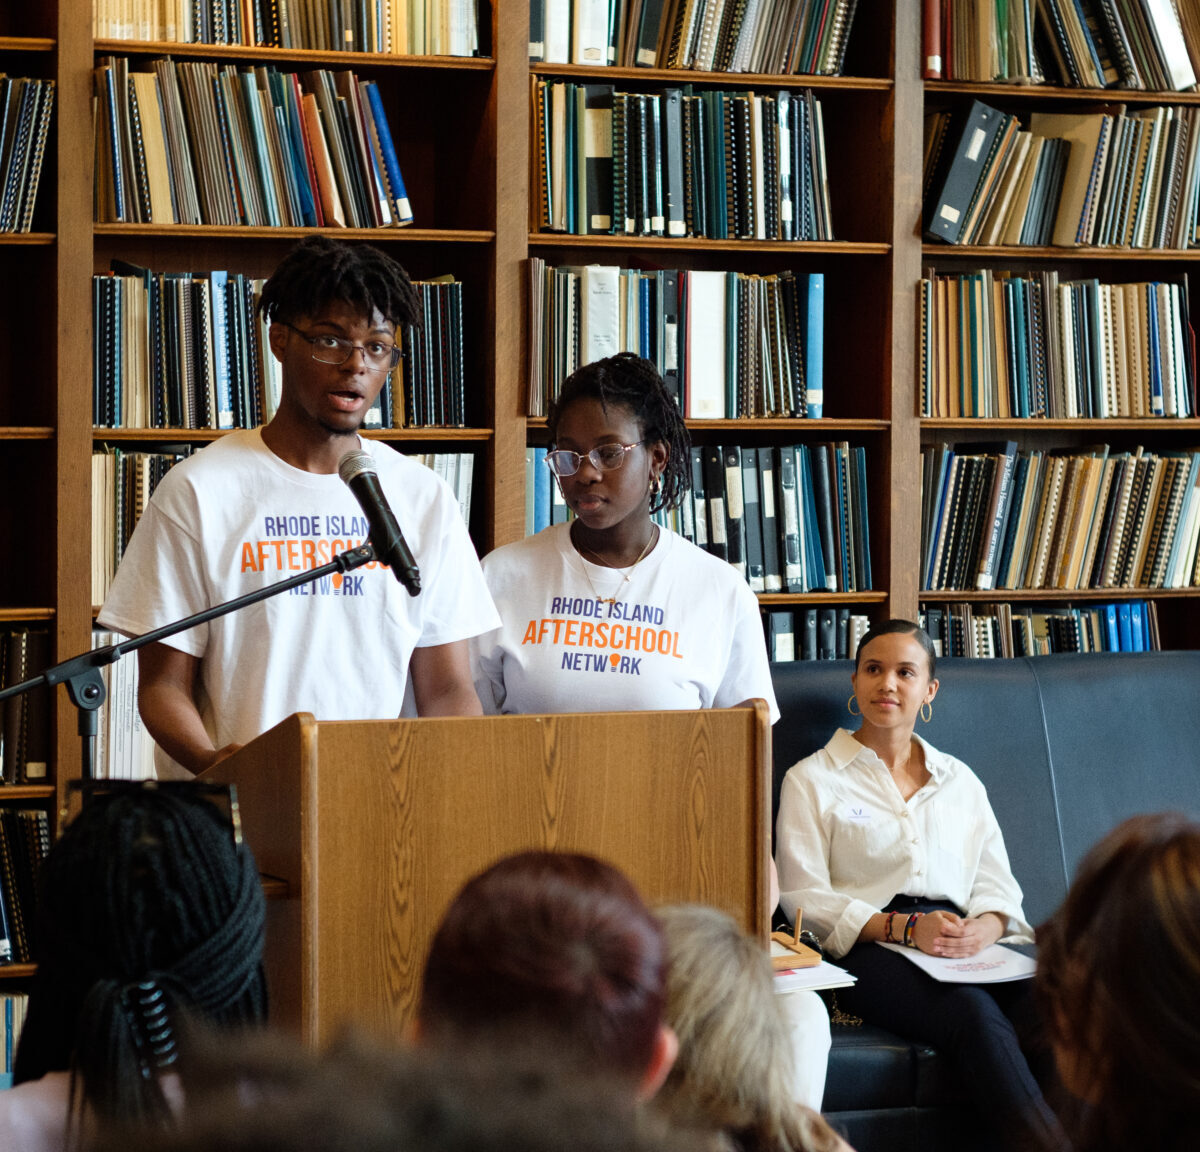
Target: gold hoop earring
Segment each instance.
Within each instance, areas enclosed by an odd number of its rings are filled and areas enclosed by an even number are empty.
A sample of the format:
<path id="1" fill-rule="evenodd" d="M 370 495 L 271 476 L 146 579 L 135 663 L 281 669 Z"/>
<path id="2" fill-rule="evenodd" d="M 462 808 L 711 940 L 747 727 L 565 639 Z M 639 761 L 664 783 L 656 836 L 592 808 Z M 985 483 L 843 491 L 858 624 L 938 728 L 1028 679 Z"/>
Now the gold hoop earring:
<path id="1" fill-rule="evenodd" d="M 928 723 L 932 720 L 932 703 L 927 701 L 927 702 L 923 704 L 920 710 L 921 718 L 923 722 Z"/>
<path id="2" fill-rule="evenodd" d="M 650 492 L 651 499 L 657 499 L 661 487 L 660 478 L 657 473 L 652 473 L 651 475 Z"/>
<path id="3" fill-rule="evenodd" d="M 847 709 L 851 716 L 862 716 L 861 708 L 856 712 L 853 706 L 856 702 L 856 694 L 852 693 L 847 702 Z"/>

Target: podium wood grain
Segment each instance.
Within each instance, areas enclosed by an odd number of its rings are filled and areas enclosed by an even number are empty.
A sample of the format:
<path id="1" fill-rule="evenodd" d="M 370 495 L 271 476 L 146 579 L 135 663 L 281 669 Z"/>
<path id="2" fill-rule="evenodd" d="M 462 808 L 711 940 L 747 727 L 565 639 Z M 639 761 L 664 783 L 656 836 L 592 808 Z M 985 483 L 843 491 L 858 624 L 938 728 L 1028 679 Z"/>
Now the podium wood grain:
<path id="1" fill-rule="evenodd" d="M 510 852 L 537 847 L 594 853 L 624 869 L 650 903 L 687 900 L 711 903 L 729 912 L 748 930 L 766 937 L 770 783 L 770 728 L 765 705 L 757 701 L 747 708 L 697 712 L 655 712 L 321 723 L 297 713 L 204 775 L 237 783 L 245 834 L 263 872 L 286 881 L 287 896 L 269 902 L 268 959 L 272 1020 L 319 1044 L 346 1021 L 394 1037 L 412 1015 L 428 943 L 447 905 L 467 878 Z"/>

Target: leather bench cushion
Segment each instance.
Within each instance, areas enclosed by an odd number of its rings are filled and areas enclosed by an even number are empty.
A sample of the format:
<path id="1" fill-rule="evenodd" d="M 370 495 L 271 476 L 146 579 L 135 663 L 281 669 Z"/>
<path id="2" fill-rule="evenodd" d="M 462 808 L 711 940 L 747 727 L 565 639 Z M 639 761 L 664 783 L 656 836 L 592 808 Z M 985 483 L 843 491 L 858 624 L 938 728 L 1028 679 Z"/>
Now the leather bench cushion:
<path id="1" fill-rule="evenodd" d="M 1200 817 L 1200 652 L 1161 652 L 1141 654 L 1065 655 L 1034 661 L 1047 716 L 1051 718 L 1049 741 L 1066 862 L 1071 875 L 1087 850 L 1121 820 L 1139 812 L 1176 810 Z"/>
<path id="2" fill-rule="evenodd" d="M 881 1028 L 865 1024 L 861 1026 L 834 1025 L 832 1029 L 833 1043 L 829 1054 L 828 1071 L 822 1111 L 865 1110 L 909 1107 L 916 1101 L 916 1058 L 914 1046 Z"/>

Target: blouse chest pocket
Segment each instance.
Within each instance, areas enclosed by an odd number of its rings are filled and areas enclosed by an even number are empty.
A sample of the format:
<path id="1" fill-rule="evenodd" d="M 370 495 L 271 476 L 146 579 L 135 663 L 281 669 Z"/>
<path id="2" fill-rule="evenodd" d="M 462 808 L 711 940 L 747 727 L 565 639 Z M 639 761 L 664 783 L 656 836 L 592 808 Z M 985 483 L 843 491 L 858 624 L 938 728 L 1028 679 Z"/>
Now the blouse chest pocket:
<path id="1" fill-rule="evenodd" d="M 843 801 L 829 813 L 829 859 L 831 878 L 836 889 L 839 877 L 848 882 L 870 871 L 872 862 L 890 856 L 903 836 L 901 821 L 894 812 L 855 801 Z"/>

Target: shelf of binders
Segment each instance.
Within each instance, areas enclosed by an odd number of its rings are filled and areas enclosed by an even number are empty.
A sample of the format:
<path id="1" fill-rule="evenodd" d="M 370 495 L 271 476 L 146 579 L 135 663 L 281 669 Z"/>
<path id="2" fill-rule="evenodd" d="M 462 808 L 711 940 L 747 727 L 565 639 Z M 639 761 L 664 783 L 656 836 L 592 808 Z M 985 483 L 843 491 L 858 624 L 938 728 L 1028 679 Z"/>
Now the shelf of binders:
<path id="1" fill-rule="evenodd" d="M 303 64 L 328 64 L 351 68 L 362 66 L 418 70 L 435 70 L 491 72 L 496 64 L 491 57 L 415 56 L 353 51 L 340 51 L 191 42 L 122 40 L 107 38 L 93 41 L 96 54 L 133 55 L 168 55 L 178 58 L 212 59 Z M 6 44 L 0 39 L 0 52 Z"/>
<path id="2" fill-rule="evenodd" d="M 92 230 L 96 237 L 164 237 L 172 240 L 191 239 L 199 240 L 214 239 L 289 241 L 296 242 L 310 235 L 323 234 L 340 240 L 376 243 L 427 243 L 473 245 L 489 244 L 494 241 L 495 233 L 490 230 L 414 228 L 358 228 L 287 226 L 239 226 L 127 223 L 95 223 Z M 11 239 L 19 243 L 24 238 L 18 235 Z"/>
<path id="3" fill-rule="evenodd" d="M 729 419 L 687 419 L 686 424 L 691 432 L 711 432 L 737 434 L 761 432 L 768 433 L 786 432 L 820 436 L 828 432 L 887 432 L 889 421 L 877 419 L 793 418 L 746 418 Z M 547 427 L 546 417 L 527 417 L 527 425 L 530 430 L 544 431 Z"/>
<path id="4" fill-rule="evenodd" d="M 530 247 L 594 247 L 601 250 L 610 247 L 626 250 L 634 246 L 639 250 L 673 250 L 687 252 L 717 251 L 747 253 L 809 254 L 878 256 L 890 253 L 891 245 L 883 242 L 827 241 L 796 241 L 737 239 L 716 239 L 701 237 L 676 238 L 672 237 L 593 234 L 577 234 L 542 231 L 529 233 Z"/>
<path id="5" fill-rule="evenodd" d="M 1126 263 L 1158 261 L 1194 263 L 1200 255 L 1199 249 L 1102 247 L 1073 246 L 975 245 L 948 246 L 943 244 L 923 244 L 922 255 L 936 260 L 993 259 L 1028 261 L 1032 263 L 1075 261 Z"/>
<path id="6" fill-rule="evenodd" d="M 201 52 L 194 55 L 130 53 L 123 43 L 114 55 L 96 52 L 93 85 L 97 101 L 96 235 L 121 236 L 127 227 L 164 229 L 173 237 L 279 236 L 296 239 L 316 228 L 329 227 L 347 239 L 375 239 L 412 232 L 407 242 L 486 244 L 494 239 L 495 222 L 484 199 L 472 194 L 481 174 L 495 162 L 486 112 L 494 81 L 493 67 L 432 67 L 395 61 L 409 58 L 337 54 L 322 62 L 276 49 L 267 57 Z M 444 130 L 446 109 L 456 109 L 463 128 L 452 139 Z"/>
<path id="7" fill-rule="evenodd" d="M 1092 104 L 1096 103 L 1137 105 L 1176 104 L 1200 104 L 1200 92 L 1160 90 L 1156 91 L 1115 88 L 1072 88 L 1042 85 L 1019 85 L 997 83 L 926 81 L 924 85 L 926 104 L 937 103 L 940 97 L 957 97 L 994 98 L 997 102 Z"/>
<path id="8" fill-rule="evenodd" d="M 1154 433 L 1185 431 L 1194 433 L 1200 429 L 1200 417 L 1170 418 L 1169 422 L 1163 417 L 1147 416 L 1136 418 L 1110 417 L 1078 417 L 1057 419 L 1034 417 L 923 417 L 920 423 L 923 431 L 958 431 L 978 433 L 983 422 L 987 428 L 1022 433 L 1059 432 L 1084 432 L 1109 434 L 1113 432 Z"/>
<path id="9" fill-rule="evenodd" d="M 999 588 L 988 591 L 978 590 L 951 590 L 935 591 L 923 590 L 918 594 L 921 603 L 938 602 L 984 602 L 1007 601 L 1021 602 L 1076 601 L 1107 601 L 1132 599 L 1173 600 L 1195 600 L 1200 592 L 1198 588 L 1172 589 L 1138 587 L 1124 588 L 1100 588 L 1084 589 L 1053 587 L 1022 589 Z"/>
<path id="10" fill-rule="evenodd" d="M 535 76 L 568 77 L 593 81 L 600 77 L 617 81 L 635 80 L 640 84 L 675 86 L 686 84 L 744 88 L 810 88 L 835 91 L 840 90 L 890 92 L 894 85 L 891 79 L 844 76 L 824 76 L 804 74 L 785 75 L 766 73 L 709 72 L 678 69 L 576 65 L 561 63 L 530 63 L 530 73 Z"/>
<path id="11" fill-rule="evenodd" d="M 533 152 L 530 244 L 617 246 L 695 250 L 784 251 L 880 255 L 890 251 L 892 217 L 877 190 L 890 182 L 883 137 L 863 140 L 862 125 L 884 125 L 893 94 L 889 82 L 828 88 L 770 78 L 761 86 L 725 75 L 700 85 L 687 73 L 639 70 L 627 81 L 600 67 L 569 81 L 550 68 L 532 78 L 531 117 Z"/>
<path id="12" fill-rule="evenodd" d="M 231 429 L 191 428 L 112 428 L 94 426 L 92 436 L 96 443 L 207 443 L 226 435 Z M 432 427 L 420 426 L 411 428 L 363 429 L 363 435 L 368 438 L 391 442 L 430 442 L 451 441 L 468 444 L 488 442 L 494 435 L 494 429 L 471 427 Z M 6 430 L 0 428 L 0 439 Z"/>

